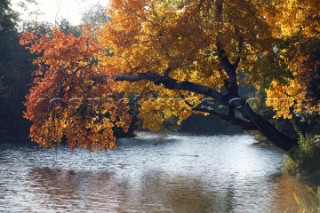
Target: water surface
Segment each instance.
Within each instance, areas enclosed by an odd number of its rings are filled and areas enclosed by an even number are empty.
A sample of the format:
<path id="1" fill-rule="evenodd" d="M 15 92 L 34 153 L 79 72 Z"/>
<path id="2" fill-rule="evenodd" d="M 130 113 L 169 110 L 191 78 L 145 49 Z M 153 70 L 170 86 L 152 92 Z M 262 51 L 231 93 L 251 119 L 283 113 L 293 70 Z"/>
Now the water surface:
<path id="1" fill-rule="evenodd" d="M 140 134 L 139 137 L 119 140 L 117 151 L 109 151 L 102 153 L 90 153 L 80 149 L 70 153 L 67 147 L 43 150 L 36 146 L 24 145 L 16 145 L 5 143 L 0 145 L 0 212 L 64 212 L 68 211 L 121 212 L 270 212 L 290 212 L 298 210 L 292 194 L 306 194 L 306 186 L 294 178 L 280 176 L 280 170 L 283 152 L 276 148 L 255 145 L 253 137 L 244 135 L 230 136 L 205 136 L 171 135 L 164 136 L 144 134 Z"/>

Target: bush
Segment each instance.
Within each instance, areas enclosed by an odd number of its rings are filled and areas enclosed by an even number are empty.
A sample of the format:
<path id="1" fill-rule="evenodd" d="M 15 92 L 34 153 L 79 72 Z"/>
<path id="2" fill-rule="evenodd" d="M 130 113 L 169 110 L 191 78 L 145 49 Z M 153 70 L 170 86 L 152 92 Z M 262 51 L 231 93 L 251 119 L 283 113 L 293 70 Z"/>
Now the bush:
<path id="1" fill-rule="evenodd" d="M 320 135 L 315 135 L 311 136 L 311 135 L 304 136 L 300 133 L 299 140 L 299 146 L 287 154 L 285 155 L 283 163 L 283 172 L 287 174 L 297 175 L 301 175 L 303 173 L 311 173 L 320 175 Z"/>

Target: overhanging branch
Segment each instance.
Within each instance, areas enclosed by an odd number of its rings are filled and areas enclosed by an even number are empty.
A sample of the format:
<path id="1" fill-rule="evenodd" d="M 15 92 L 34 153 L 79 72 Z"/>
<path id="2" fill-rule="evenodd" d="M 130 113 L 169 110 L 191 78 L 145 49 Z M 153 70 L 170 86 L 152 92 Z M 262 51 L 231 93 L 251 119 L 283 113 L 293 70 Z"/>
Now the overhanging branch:
<path id="1" fill-rule="evenodd" d="M 197 107 L 191 106 L 193 105 L 186 101 L 184 102 L 194 111 L 208 113 L 219 117 L 223 120 L 230 122 L 232 123 L 230 124 L 238 125 L 244 130 L 258 130 L 258 128 L 252 123 L 236 117 L 234 116 L 231 117 L 231 116 L 224 114 L 216 112 L 214 109 L 211 109 L 207 107 L 201 106 L 195 106 Z"/>
<path id="2" fill-rule="evenodd" d="M 155 85 L 159 85 L 162 84 L 165 88 L 175 90 L 182 90 L 186 91 L 195 92 L 195 93 L 205 95 L 215 99 L 222 105 L 228 105 L 228 99 L 227 97 L 211 88 L 198 84 L 187 81 L 181 81 L 181 82 L 168 76 L 161 76 L 157 74 L 149 72 L 145 72 L 147 73 L 139 73 L 135 75 L 129 74 L 122 74 L 114 76 L 114 80 L 119 81 L 124 81 L 135 82 L 139 81 L 144 80 L 152 81 Z"/>

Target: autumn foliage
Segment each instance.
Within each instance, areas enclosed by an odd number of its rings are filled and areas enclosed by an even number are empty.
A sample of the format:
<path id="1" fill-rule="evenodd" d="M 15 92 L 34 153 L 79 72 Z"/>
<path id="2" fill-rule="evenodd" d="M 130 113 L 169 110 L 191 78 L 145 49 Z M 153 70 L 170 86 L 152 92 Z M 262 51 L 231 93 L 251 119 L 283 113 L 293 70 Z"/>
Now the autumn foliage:
<path id="1" fill-rule="evenodd" d="M 239 84 L 246 84 L 266 92 L 268 98 L 266 103 L 275 110 L 275 117 L 291 118 L 307 109 L 313 113 L 319 113 L 319 21 L 319 5 L 316 0 L 311 1 L 278 1 L 252 0 L 248 1 L 236 0 L 165 1 L 159 0 L 111 0 L 107 12 L 111 19 L 101 30 L 91 30 L 86 26 L 81 36 L 77 38 L 72 35 L 65 35 L 54 29 L 51 35 L 37 36 L 31 33 L 26 33 L 21 36 L 21 44 L 40 56 L 33 62 L 39 67 L 35 72 L 34 85 L 27 96 L 25 117 L 33 123 L 30 132 L 31 138 L 44 147 L 58 145 L 65 136 L 71 148 L 80 147 L 91 149 L 100 149 L 115 148 L 115 139 L 112 128 L 116 126 L 127 129 L 131 119 L 128 111 L 127 98 L 129 94 L 141 94 L 144 98 L 139 100 L 140 111 L 139 115 L 145 128 L 158 130 L 163 121 L 173 116 L 178 118 L 178 124 L 194 113 L 209 113 L 205 110 L 195 110 L 209 94 L 205 88 L 214 95 L 208 98 L 218 98 L 221 104 L 228 105 L 233 98 L 241 98 L 236 90 Z M 254 123 L 257 117 L 249 115 L 251 111 L 238 104 L 242 115 L 260 131 L 262 127 Z M 128 76 L 139 76 L 138 80 Z M 226 79 L 231 87 L 226 87 Z"/>
<path id="2" fill-rule="evenodd" d="M 80 147 L 88 149 L 106 149 L 115 147 L 115 139 L 112 128 L 114 126 L 118 126 L 126 129 L 130 120 L 128 113 L 128 109 L 123 101 L 115 101 L 120 100 L 118 87 L 111 78 L 106 78 L 99 80 L 97 76 L 107 75 L 105 68 L 99 65 L 97 56 L 100 50 L 95 38 L 91 34 L 90 29 L 84 29 L 84 32 L 78 39 L 72 35 L 65 35 L 57 30 L 53 30 L 51 39 L 47 36 L 38 37 L 30 33 L 23 34 L 21 38 L 21 43 L 27 46 L 32 53 L 41 54 L 34 62 L 39 67 L 34 73 L 34 85 L 27 96 L 25 104 L 26 107 L 25 118 L 29 119 L 33 124 L 30 130 L 30 137 L 43 147 L 47 147 L 59 145 L 64 135 L 71 149 L 75 147 Z"/>
<path id="3" fill-rule="evenodd" d="M 268 90 L 266 91 L 269 98 L 267 105 L 272 106 L 276 112 L 275 117 L 277 118 L 281 117 L 290 119 L 297 115 L 303 115 L 304 113 L 313 114 L 318 114 L 320 110 L 319 96 L 320 92 L 320 27 L 319 17 L 320 5 L 318 1 L 303 1 L 291 0 L 286 4 L 274 3 L 278 13 L 274 17 L 270 18 L 270 22 L 278 27 L 272 28 L 274 37 L 281 39 L 278 43 L 279 51 L 278 55 L 279 61 L 290 74 L 281 76 L 280 80 L 273 79 Z M 278 102 L 273 100 L 278 98 Z"/>

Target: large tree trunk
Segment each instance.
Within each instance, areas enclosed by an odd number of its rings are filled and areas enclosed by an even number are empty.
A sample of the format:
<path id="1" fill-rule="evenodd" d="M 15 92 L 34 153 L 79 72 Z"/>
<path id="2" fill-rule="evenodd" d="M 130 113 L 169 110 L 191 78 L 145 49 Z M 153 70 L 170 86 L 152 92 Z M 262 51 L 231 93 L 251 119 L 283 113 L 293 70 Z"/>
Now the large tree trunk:
<path id="1" fill-rule="evenodd" d="M 287 151 L 298 145 L 298 140 L 289 137 L 282 133 L 273 125 L 264 118 L 253 111 L 251 107 L 247 104 L 244 104 L 240 109 L 240 111 L 245 118 L 247 119 L 256 126 L 259 131 L 268 139 L 276 145 L 281 148 Z"/>

